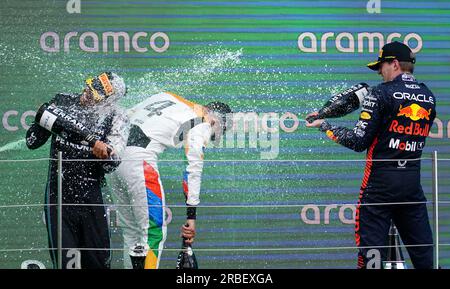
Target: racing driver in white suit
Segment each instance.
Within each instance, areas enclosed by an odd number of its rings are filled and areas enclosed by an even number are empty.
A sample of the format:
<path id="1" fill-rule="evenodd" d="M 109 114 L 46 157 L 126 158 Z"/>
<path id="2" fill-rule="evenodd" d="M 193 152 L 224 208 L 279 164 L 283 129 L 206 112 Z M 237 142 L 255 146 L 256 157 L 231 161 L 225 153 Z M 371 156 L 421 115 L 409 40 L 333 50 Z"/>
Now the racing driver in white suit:
<path id="1" fill-rule="evenodd" d="M 131 126 L 126 148 L 121 157 L 123 161 L 112 178 L 114 195 L 118 210 L 119 225 L 123 231 L 124 243 L 125 248 L 124 259 L 125 268 L 135 268 L 158 269 L 167 231 L 165 220 L 165 198 L 157 165 L 159 155 L 167 148 L 180 148 L 184 146 L 186 156 L 188 163 L 183 178 L 183 189 L 186 197 L 187 213 L 187 220 L 181 229 L 181 233 L 187 244 L 192 244 L 195 234 L 196 207 L 200 202 L 199 197 L 203 164 L 203 152 L 210 140 L 217 141 L 225 131 L 226 114 L 231 113 L 229 106 L 220 102 L 212 102 L 204 106 L 198 105 L 170 92 L 165 92 L 153 95 L 130 109 L 128 113 L 130 120 Z"/>

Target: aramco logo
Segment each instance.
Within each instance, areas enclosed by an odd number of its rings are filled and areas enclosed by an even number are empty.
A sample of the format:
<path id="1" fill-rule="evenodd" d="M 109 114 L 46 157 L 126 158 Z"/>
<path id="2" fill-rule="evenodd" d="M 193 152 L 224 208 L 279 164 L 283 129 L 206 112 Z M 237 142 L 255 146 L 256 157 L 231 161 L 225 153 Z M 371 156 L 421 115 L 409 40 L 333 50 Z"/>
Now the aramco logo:
<path id="1" fill-rule="evenodd" d="M 418 52 L 422 49 L 423 43 L 421 36 L 415 33 L 410 33 L 402 37 L 402 34 L 394 32 L 387 35 L 387 37 L 379 32 L 362 32 L 355 35 L 348 32 L 342 32 L 337 34 L 334 32 L 327 32 L 319 36 L 311 32 L 304 32 L 299 35 L 298 40 L 298 47 L 302 52 L 313 53 L 319 52 L 318 48 L 320 47 L 320 52 L 324 53 L 327 52 L 327 46 L 334 38 L 334 46 L 339 52 L 348 53 L 353 53 L 355 52 L 362 53 L 366 51 L 371 52 L 375 52 L 382 48 L 384 44 L 395 41 L 399 41 L 409 46 L 414 53 Z"/>
<path id="2" fill-rule="evenodd" d="M 147 32 L 137 32 L 131 35 L 127 32 L 115 32 L 109 31 L 101 33 L 101 35 L 90 31 L 81 33 L 74 31 L 66 33 L 62 39 L 58 33 L 50 31 L 42 34 L 40 38 L 40 43 L 41 49 L 47 52 L 55 53 L 60 52 L 62 46 L 64 52 L 68 53 L 74 45 L 74 42 L 82 51 L 89 52 L 114 52 L 124 52 L 128 53 L 132 50 L 139 53 L 145 53 L 149 51 L 149 48 L 155 52 L 160 53 L 166 52 L 170 45 L 170 40 L 167 34 L 163 32 L 157 32 L 150 34 Z"/>

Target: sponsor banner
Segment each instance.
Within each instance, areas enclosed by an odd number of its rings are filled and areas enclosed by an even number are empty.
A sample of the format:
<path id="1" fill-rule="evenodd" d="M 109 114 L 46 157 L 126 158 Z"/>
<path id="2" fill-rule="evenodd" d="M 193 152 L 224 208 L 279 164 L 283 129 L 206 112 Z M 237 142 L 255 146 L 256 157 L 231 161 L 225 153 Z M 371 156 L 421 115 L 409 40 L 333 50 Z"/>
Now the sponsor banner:
<path id="1" fill-rule="evenodd" d="M 414 151 L 422 150 L 424 147 L 425 142 L 407 141 L 402 141 L 399 139 L 391 138 L 389 144 L 389 148 L 395 149 L 403 151 L 416 152 Z"/>

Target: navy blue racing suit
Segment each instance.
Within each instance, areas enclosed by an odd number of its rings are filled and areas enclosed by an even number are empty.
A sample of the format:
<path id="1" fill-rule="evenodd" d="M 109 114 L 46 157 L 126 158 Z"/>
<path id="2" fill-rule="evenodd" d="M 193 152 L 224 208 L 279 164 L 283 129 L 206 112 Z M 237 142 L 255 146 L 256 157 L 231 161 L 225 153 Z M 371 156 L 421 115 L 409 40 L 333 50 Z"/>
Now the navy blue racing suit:
<path id="1" fill-rule="evenodd" d="M 45 195 L 45 212 L 50 252 L 54 267 L 56 267 L 57 257 L 57 207 L 57 194 L 58 174 L 57 155 L 60 150 L 63 158 L 62 173 L 62 248 L 68 248 L 63 250 L 62 263 L 63 268 L 110 268 L 110 238 L 101 189 L 104 184 L 104 174 L 115 169 L 119 162 L 100 161 L 69 161 L 75 159 L 95 159 L 91 148 L 84 144 L 70 141 L 70 134 L 65 138 L 55 135 L 43 128 L 38 123 L 33 123 L 26 135 L 26 143 L 29 149 L 36 149 L 45 144 L 51 136 L 51 141 L 49 171 Z M 112 133 L 113 122 L 118 120 L 114 113 L 99 117 L 95 112 L 84 107 L 80 106 L 80 95 L 57 94 L 50 102 L 68 112 L 98 136 L 101 141 L 110 143 L 109 138 Z M 97 250 L 85 250 L 92 247 Z"/>
<path id="2" fill-rule="evenodd" d="M 420 160 L 426 139 L 429 133 L 436 115 L 435 105 L 436 101 L 431 91 L 422 83 L 418 83 L 411 74 L 405 73 L 397 76 L 394 80 L 380 84 L 372 88 L 370 93 L 364 99 L 360 116 L 356 126 L 352 129 L 332 125 L 326 121 L 322 123 L 320 130 L 326 133 L 329 138 L 342 145 L 355 151 L 360 152 L 367 150 L 366 166 L 360 192 L 356 214 L 355 234 L 356 244 L 360 247 L 358 255 L 358 268 L 365 268 L 369 259 L 367 254 L 371 246 L 387 246 L 389 229 L 392 218 L 405 245 L 417 245 L 407 248 L 408 253 L 415 268 L 432 268 L 433 264 L 432 235 L 425 203 L 426 199 L 423 192 L 420 180 Z M 379 249 L 381 261 L 386 260 L 387 249 Z M 377 203 L 402 203 L 407 202 L 412 204 L 380 205 L 367 205 Z"/>

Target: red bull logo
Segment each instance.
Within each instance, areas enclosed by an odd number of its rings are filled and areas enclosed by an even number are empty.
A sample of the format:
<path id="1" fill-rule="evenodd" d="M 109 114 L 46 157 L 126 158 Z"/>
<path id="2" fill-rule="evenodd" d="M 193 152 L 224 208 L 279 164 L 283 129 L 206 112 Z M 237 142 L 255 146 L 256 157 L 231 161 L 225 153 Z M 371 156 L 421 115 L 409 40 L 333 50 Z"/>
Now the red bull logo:
<path id="1" fill-rule="evenodd" d="M 402 134 L 417 136 L 423 136 L 425 137 L 429 135 L 430 129 L 430 124 L 425 124 L 423 128 L 420 123 L 416 123 L 412 122 L 411 121 L 409 125 L 403 125 L 399 124 L 398 120 L 393 120 L 390 125 L 389 130 L 391 132 Z"/>
<path id="2" fill-rule="evenodd" d="M 336 142 L 337 140 L 337 138 L 331 130 L 327 130 L 326 133 L 327 137 Z"/>
<path id="3" fill-rule="evenodd" d="M 429 116 L 430 117 L 432 109 L 427 110 L 418 105 L 414 103 L 414 104 L 411 105 L 403 108 L 401 104 L 397 116 L 402 116 L 407 117 L 414 121 L 420 120 L 423 119 L 430 120 Z"/>

